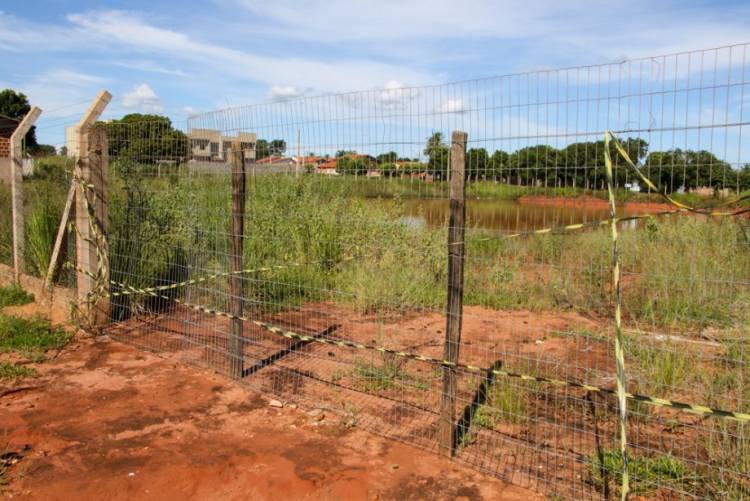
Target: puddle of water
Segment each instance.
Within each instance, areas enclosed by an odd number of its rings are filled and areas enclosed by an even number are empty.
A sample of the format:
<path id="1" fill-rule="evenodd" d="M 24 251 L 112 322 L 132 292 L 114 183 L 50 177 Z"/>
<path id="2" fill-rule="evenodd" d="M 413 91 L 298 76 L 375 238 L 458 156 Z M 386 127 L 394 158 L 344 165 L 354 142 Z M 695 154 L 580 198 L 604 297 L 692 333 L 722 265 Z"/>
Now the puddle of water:
<path id="1" fill-rule="evenodd" d="M 525 231 L 550 227 L 598 221 L 609 218 L 609 209 L 598 207 L 571 206 L 559 207 L 545 204 L 521 203 L 515 200 L 496 200 L 468 199 L 466 206 L 466 215 L 467 227 L 505 231 Z M 447 226 L 449 218 L 449 201 L 444 199 L 402 199 L 400 203 L 404 213 L 404 221 L 411 226 L 436 228 Z M 628 211 L 618 210 L 618 216 L 627 215 Z M 384 204 L 393 204 L 393 201 L 385 200 Z"/>

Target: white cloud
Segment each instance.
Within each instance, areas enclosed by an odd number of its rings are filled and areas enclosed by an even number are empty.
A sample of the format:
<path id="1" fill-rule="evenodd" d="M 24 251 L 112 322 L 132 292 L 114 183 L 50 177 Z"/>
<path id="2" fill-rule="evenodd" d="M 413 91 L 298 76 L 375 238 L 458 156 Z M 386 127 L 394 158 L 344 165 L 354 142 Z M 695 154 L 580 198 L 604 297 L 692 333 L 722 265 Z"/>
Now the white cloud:
<path id="1" fill-rule="evenodd" d="M 269 94 L 269 98 L 274 101 L 284 101 L 301 97 L 305 95 L 305 91 L 294 86 L 290 85 L 272 85 Z"/>
<path id="2" fill-rule="evenodd" d="M 71 123 L 76 122 L 95 96 L 97 91 L 110 80 L 95 75 L 63 69 L 51 69 L 19 84 L 11 84 L 7 82 L 0 81 L 0 87 L 15 88 L 25 93 L 33 105 L 39 106 L 42 110 L 42 114 L 40 118 L 40 126 L 44 126 L 44 122 L 54 119 L 56 123 Z"/>
<path id="3" fill-rule="evenodd" d="M 163 107 L 157 95 L 149 85 L 145 83 L 138 85 L 131 91 L 124 94 L 122 101 L 123 108 L 136 109 L 148 113 L 158 113 L 162 111 Z"/>
<path id="4" fill-rule="evenodd" d="M 590 59 L 581 63 L 614 62 L 626 52 L 630 58 L 685 51 L 745 42 L 749 37 L 750 5 L 719 8 L 710 3 L 703 5 L 669 1 L 658 3 L 648 0 L 630 0 L 627 15 L 617 17 L 615 30 L 612 24 L 612 8 L 610 4 L 585 0 L 558 1 L 554 0 L 467 0 L 458 8 L 453 0 L 381 0 L 374 2 L 343 0 L 274 0 L 232 0 L 252 15 L 244 20 L 256 32 L 271 36 L 333 44 L 350 43 L 398 58 L 401 52 L 411 58 L 421 49 L 424 57 L 445 61 L 446 54 L 437 54 L 434 41 L 439 40 L 479 41 L 494 38 L 509 47 L 515 42 L 524 42 L 523 49 L 540 46 L 547 55 L 546 63 L 553 57 L 574 57 L 578 54 L 600 57 L 599 61 Z M 463 58 L 482 57 L 486 51 L 479 46 L 480 54 L 466 53 Z M 414 47 L 423 41 L 421 48 Z"/>
<path id="5" fill-rule="evenodd" d="M 183 109 L 183 112 L 188 115 L 191 115 L 195 113 L 195 111 L 193 107 L 189 106 L 185 106 Z"/>
<path id="6" fill-rule="evenodd" d="M 270 85 L 288 85 L 292 82 L 298 82 L 319 92 L 349 90 L 353 88 L 371 88 L 373 82 L 383 81 L 397 77 L 416 85 L 434 82 L 436 78 L 429 72 L 404 66 L 378 62 L 367 59 L 347 59 L 331 62 L 293 57 L 269 57 L 198 40 L 184 33 L 158 27 L 134 14 L 121 11 L 100 11 L 83 14 L 68 15 L 68 20 L 89 37 L 89 45 L 95 41 L 134 51 L 160 55 L 175 60 L 182 60 L 218 72 L 223 75 L 246 79 Z"/>
<path id="7" fill-rule="evenodd" d="M 436 111 L 439 113 L 456 113 L 461 114 L 467 111 L 464 105 L 463 99 L 460 98 L 456 99 L 448 99 L 439 106 Z"/>
<path id="8" fill-rule="evenodd" d="M 118 66 L 133 70 L 154 73 L 187 78 L 192 76 L 192 75 L 181 70 L 164 68 L 154 61 L 146 60 L 139 61 L 120 61 L 112 63 Z"/>
<path id="9" fill-rule="evenodd" d="M 51 85 L 70 86 L 79 87 L 93 85 L 101 85 L 107 82 L 108 79 L 94 75 L 73 71 L 66 69 L 56 69 L 45 73 L 37 78 L 37 82 Z"/>
<path id="10" fill-rule="evenodd" d="M 85 38 L 79 33 L 69 28 L 55 25 L 34 23 L 5 12 L 0 12 L 0 49 L 15 52 L 37 52 L 41 51 L 58 52 L 73 48 L 79 48 L 85 45 Z"/>
<path id="11" fill-rule="evenodd" d="M 125 68 L 184 78 L 196 75 L 193 81 L 179 82 L 185 86 L 195 86 L 221 75 L 217 83 L 224 97 L 232 97 L 231 104 L 237 104 L 237 100 L 252 100 L 257 94 L 248 95 L 247 81 L 271 87 L 271 97 L 277 99 L 289 99 L 298 95 L 348 91 L 355 89 L 373 88 L 374 83 L 397 79 L 413 85 L 431 84 L 441 79 L 432 72 L 416 67 L 412 64 L 394 64 L 370 56 L 352 57 L 309 57 L 261 55 L 248 48 L 253 45 L 243 44 L 237 48 L 212 42 L 202 36 L 163 27 L 141 14 L 127 11 L 105 10 L 71 14 L 66 17 L 68 25 L 37 23 L 0 13 L 0 49 L 16 50 L 20 52 L 85 52 L 89 54 L 127 54 L 127 58 L 110 63 Z M 176 64 L 189 68 L 189 73 L 180 68 Z M 164 65 L 160 60 L 169 60 L 169 66 Z M 55 44 L 49 44 L 49 38 L 55 38 Z M 92 61 L 95 65 L 98 60 L 95 56 Z"/>
<path id="12" fill-rule="evenodd" d="M 402 109 L 410 102 L 418 98 L 420 94 L 419 90 L 405 87 L 401 82 L 394 80 L 389 80 L 378 94 L 380 102 L 385 106 L 391 108 Z"/>

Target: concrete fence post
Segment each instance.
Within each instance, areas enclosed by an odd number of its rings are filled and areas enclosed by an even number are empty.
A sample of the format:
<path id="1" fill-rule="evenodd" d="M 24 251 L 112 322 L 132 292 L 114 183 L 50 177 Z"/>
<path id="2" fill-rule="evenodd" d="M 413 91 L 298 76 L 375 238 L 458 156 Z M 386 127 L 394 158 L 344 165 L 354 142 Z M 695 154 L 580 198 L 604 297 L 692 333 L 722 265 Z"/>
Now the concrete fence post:
<path id="1" fill-rule="evenodd" d="M 108 251 L 106 247 L 107 221 L 108 144 L 105 129 L 95 129 L 94 125 L 112 98 L 110 93 L 103 90 L 96 97 L 77 125 L 78 157 L 75 175 L 78 179 L 75 198 L 77 288 L 79 304 L 93 304 L 91 295 L 98 286 L 100 293 L 106 294 L 109 290 L 109 272 Z M 88 311 L 90 326 L 96 328 L 106 324 L 109 314 L 109 300 L 102 297 L 93 298 L 95 306 Z"/>
<path id="2" fill-rule="evenodd" d="M 23 181 L 22 148 L 23 140 L 42 112 L 38 107 L 32 107 L 10 137 L 10 145 L 11 187 L 13 253 L 14 278 L 17 283 L 23 270 L 23 263 L 25 248 L 25 237 L 24 232 L 25 224 L 23 201 Z"/>

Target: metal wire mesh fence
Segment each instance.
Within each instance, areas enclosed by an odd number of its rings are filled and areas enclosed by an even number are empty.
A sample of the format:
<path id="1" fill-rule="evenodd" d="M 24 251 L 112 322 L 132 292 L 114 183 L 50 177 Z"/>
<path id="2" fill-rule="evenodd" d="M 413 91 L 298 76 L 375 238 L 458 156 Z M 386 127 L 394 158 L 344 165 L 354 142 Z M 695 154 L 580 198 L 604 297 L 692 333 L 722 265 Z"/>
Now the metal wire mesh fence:
<path id="1" fill-rule="evenodd" d="M 612 275 L 604 133 L 614 130 L 627 154 L 659 189 L 646 185 L 620 153 L 612 151 L 617 217 L 672 211 L 672 215 L 619 222 L 627 391 L 634 393 L 748 413 L 746 386 L 750 260 L 750 229 L 746 217 L 708 217 L 688 211 L 676 213 L 660 193 L 693 207 L 729 206 L 750 187 L 745 106 L 747 45 L 742 45 L 603 65 L 551 70 L 418 88 L 381 89 L 232 108 L 192 117 L 183 133 L 166 120 L 104 123 L 109 158 L 108 213 L 109 334 L 145 348 L 180 354 L 186 361 L 204 365 L 285 400 L 338 413 L 346 422 L 424 448 L 442 452 L 446 396 L 455 399 L 450 451 L 457 459 L 540 492 L 571 498 L 619 497 L 624 470 L 630 475 L 630 492 L 660 497 L 745 498 L 750 490 L 750 453 L 745 422 L 631 399 L 627 411 L 627 465 L 618 445 Z M 449 235 L 459 235 L 463 254 L 450 254 L 464 273 L 459 283 L 449 273 Z M 459 167 L 451 132 L 468 133 L 464 162 Z M 465 223 L 457 215 L 456 175 L 465 181 Z M 445 309 L 459 293 L 464 307 Z M 454 385 L 446 386 L 446 373 L 455 375 Z"/>

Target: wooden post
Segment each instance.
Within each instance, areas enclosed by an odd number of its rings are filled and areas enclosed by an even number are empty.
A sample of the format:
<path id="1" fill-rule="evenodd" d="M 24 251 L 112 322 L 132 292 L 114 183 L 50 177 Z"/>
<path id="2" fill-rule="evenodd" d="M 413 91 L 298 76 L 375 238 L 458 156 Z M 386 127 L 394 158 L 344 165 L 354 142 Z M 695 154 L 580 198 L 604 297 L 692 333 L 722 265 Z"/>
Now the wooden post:
<path id="1" fill-rule="evenodd" d="M 45 280 L 44 286 L 44 290 L 48 291 L 52 291 L 52 284 L 57 265 L 62 244 L 65 237 L 66 228 L 71 210 L 76 191 L 76 182 L 74 179 L 71 183 L 64 208 L 56 237 Z"/>
<path id="2" fill-rule="evenodd" d="M 444 350 L 444 360 L 454 364 L 458 362 L 462 319 L 462 311 L 464 280 L 465 175 L 465 159 L 467 139 L 467 132 L 453 131 L 449 166 L 450 174 L 450 225 L 448 231 L 448 290 L 446 314 L 447 323 Z M 438 431 L 438 444 L 440 453 L 451 458 L 455 447 L 455 425 L 456 370 L 450 367 L 443 367 L 443 390 Z"/>
<path id="3" fill-rule="evenodd" d="M 244 367 L 243 321 L 238 318 L 243 316 L 243 291 L 242 280 L 238 272 L 243 269 L 244 220 L 245 214 L 246 190 L 246 173 L 244 157 L 244 152 L 239 141 L 232 143 L 231 179 L 232 183 L 232 220 L 230 266 L 230 291 L 231 297 L 230 312 L 234 317 L 231 321 L 230 356 L 230 374 L 232 378 L 239 379 L 243 377 Z"/>
<path id="4" fill-rule="evenodd" d="M 33 107 L 26 115 L 12 134 L 10 140 L 11 188 L 12 224 L 14 279 L 18 283 L 22 272 L 25 244 L 23 194 L 22 148 L 23 140 L 41 113 L 39 107 Z"/>
<path id="5" fill-rule="evenodd" d="M 106 294 L 109 290 L 109 273 L 108 250 L 106 246 L 107 224 L 107 209 L 108 148 L 106 130 L 92 127 L 112 98 L 108 91 L 101 91 L 76 127 L 79 145 L 79 157 L 75 173 L 87 187 L 77 182 L 75 204 L 77 279 L 78 298 L 80 305 L 91 301 L 90 295 L 98 284 L 101 293 Z M 88 311 L 90 326 L 96 328 L 107 324 L 109 313 L 109 302 L 107 298 L 97 296 L 95 307 Z M 97 284 L 93 276 L 99 277 L 101 283 Z M 100 233 L 101 239 L 97 239 L 96 233 Z"/>

